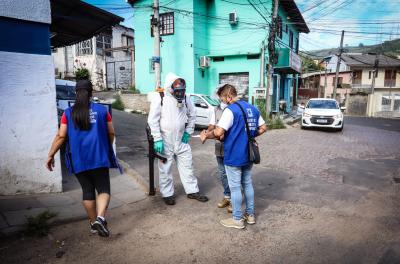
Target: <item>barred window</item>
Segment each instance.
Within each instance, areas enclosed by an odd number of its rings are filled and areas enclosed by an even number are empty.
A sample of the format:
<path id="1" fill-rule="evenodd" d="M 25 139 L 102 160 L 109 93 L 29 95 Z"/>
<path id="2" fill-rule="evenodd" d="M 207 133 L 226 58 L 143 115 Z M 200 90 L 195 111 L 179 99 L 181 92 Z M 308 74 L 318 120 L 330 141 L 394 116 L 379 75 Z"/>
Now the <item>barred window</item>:
<path id="1" fill-rule="evenodd" d="M 110 51 L 104 52 L 104 49 L 109 49 L 113 46 L 111 45 L 112 41 L 112 36 L 111 34 L 101 33 L 96 36 L 96 54 L 101 55 L 103 55 L 103 51 L 105 56 L 111 56 L 112 54 L 112 52 Z"/>
<path id="2" fill-rule="evenodd" d="M 78 56 L 89 55 L 93 54 L 92 41 L 92 39 L 87 39 L 89 40 L 82 41 L 75 45 L 76 49 L 76 55 Z"/>
<path id="3" fill-rule="evenodd" d="M 163 13 L 159 14 L 160 28 L 159 26 L 160 36 L 170 35 L 173 35 L 174 33 L 174 12 L 169 12 L 167 13 Z M 153 31 L 153 27 L 151 25 L 151 36 L 154 37 Z M 151 22 L 153 20 L 152 18 Z"/>

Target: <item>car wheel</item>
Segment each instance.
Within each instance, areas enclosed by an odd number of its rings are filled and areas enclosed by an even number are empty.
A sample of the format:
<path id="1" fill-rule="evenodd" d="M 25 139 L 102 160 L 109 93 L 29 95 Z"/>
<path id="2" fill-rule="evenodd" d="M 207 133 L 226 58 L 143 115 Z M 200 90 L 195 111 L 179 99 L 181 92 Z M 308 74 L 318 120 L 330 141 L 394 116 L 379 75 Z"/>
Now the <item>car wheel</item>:
<path id="1" fill-rule="evenodd" d="M 342 125 L 341 127 L 336 129 L 336 131 L 341 132 L 342 131 L 344 126 Z"/>

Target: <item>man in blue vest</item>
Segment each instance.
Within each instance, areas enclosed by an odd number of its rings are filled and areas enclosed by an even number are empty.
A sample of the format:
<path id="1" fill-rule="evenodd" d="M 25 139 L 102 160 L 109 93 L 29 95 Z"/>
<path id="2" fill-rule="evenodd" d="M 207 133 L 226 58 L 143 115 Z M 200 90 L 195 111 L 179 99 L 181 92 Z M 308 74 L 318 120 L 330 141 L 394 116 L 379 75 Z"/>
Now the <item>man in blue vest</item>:
<path id="1" fill-rule="evenodd" d="M 243 229 L 245 220 L 249 224 L 255 224 L 254 201 L 254 191 L 252 183 L 252 176 L 251 174 L 252 164 L 249 160 L 248 153 L 248 136 L 246 130 L 246 119 L 249 127 L 251 137 L 255 137 L 263 134 L 266 130 L 266 125 L 257 108 L 244 101 L 239 101 L 236 90 L 232 85 L 227 84 L 218 89 L 218 95 L 223 103 L 229 104 L 224 111 L 215 129 L 208 132 L 205 129 L 201 134 L 201 139 L 203 143 L 208 139 L 216 138 L 219 139 L 224 138 L 224 162 L 231 194 L 231 200 L 233 211 L 232 218 L 224 219 L 219 222 L 224 226 L 232 228 Z M 246 205 L 246 210 L 244 215 L 241 210 L 242 198 L 241 187 L 243 189 Z"/>

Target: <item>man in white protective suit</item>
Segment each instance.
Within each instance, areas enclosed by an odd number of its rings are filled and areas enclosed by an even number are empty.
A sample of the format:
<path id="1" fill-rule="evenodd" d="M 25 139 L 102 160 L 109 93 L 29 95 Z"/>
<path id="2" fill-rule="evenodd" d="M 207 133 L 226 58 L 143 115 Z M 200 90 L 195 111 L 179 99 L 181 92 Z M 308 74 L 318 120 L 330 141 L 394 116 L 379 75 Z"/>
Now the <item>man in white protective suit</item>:
<path id="1" fill-rule="evenodd" d="M 168 205 L 175 205 L 173 176 L 171 172 L 172 161 L 175 160 L 183 186 L 188 198 L 203 202 L 207 202 L 209 198 L 199 193 L 197 178 L 193 175 L 192 155 L 191 148 L 189 144 L 190 136 L 194 131 L 195 121 L 196 118 L 195 109 L 190 99 L 186 97 L 186 84 L 184 79 L 173 73 L 168 73 L 165 78 L 164 91 L 159 93 L 161 95 L 154 97 L 151 103 L 148 119 L 148 124 L 151 130 L 151 133 L 154 138 L 154 150 L 167 158 L 167 163 L 162 163 L 159 159 L 158 163 L 159 173 L 159 188 L 164 201 Z"/>

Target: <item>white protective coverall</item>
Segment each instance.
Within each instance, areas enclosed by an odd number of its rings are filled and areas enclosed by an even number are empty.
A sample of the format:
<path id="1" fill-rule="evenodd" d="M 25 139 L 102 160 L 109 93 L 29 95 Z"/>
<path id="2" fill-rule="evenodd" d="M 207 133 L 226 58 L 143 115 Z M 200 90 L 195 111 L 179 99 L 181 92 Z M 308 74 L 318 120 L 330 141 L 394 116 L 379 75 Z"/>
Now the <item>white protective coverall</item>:
<path id="1" fill-rule="evenodd" d="M 177 106 L 178 102 L 172 94 L 172 90 L 171 86 L 176 79 L 184 79 L 172 73 L 168 73 L 165 79 L 163 103 L 161 107 L 161 96 L 155 96 L 151 103 L 148 119 L 148 123 L 150 127 L 152 136 L 154 137 L 154 142 L 158 141 L 162 139 L 164 144 L 164 151 L 163 155 L 167 157 L 167 163 L 162 163 L 159 159 L 158 163 L 159 171 L 159 186 L 162 197 L 171 197 L 174 193 L 174 189 L 173 176 L 171 172 L 172 161 L 175 160 L 184 189 L 187 194 L 199 192 L 197 178 L 193 175 L 192 154 L 190 145 L 182 142 L 182 137 L 185 130 L 188 134 L 192 134 L 194 130 L 196 116 L 195 109 L 191 101 L 187 96 L 182 102 L 182 107 Z"/>

